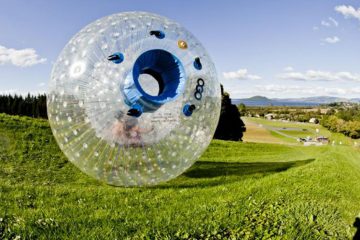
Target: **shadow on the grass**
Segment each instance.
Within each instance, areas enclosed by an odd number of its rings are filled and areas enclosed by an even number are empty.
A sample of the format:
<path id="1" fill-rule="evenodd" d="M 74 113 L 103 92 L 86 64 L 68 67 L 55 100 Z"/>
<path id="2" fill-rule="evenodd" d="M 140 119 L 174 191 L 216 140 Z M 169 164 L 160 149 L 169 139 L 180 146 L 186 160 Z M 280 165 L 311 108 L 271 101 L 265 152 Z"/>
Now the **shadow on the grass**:
<path id="1" fill-rule="evenodd" d="M 252 175 L 259 174 L 259 177 L 270 174 L 285 171 L 291 168 L 305 165 L 314 161 L 316 159 L 307 159 L 303 160 L 284 162 L 265 162 L 243 163 L 220 162 L 202 161 L 197 162 L 187 171 L 182 175 L 166 184 L 155 187 L 157 188 L 189 188 L 204 187 L 215 186 L 235 182 Z"/>
<path id="2" fill-rule="evenodd" d="M 239 163 L 217 162 L 209 162 L 205 161 L 201 162 L 196 162 L 193 167 L 188 170 L 184 175 L 191 178 L 210 178 L 222 176 L 236 175 L 239 176 L 260 173 L 279 172 L 284 171 L 290 168 L 305 165 L 315 160 L 313 159 L 304 160 L 285 162 L 265 162 L 243 163 Z"/>
<path id="3" fill-rule="evenodd" d="M 358 217 L 356 217 L 354 224 L 353 222 L 353 227 L 355 227 L 357 229 L 355 234 L 353 238 L 353 240 L 360 240 L 360 218 Z"/>

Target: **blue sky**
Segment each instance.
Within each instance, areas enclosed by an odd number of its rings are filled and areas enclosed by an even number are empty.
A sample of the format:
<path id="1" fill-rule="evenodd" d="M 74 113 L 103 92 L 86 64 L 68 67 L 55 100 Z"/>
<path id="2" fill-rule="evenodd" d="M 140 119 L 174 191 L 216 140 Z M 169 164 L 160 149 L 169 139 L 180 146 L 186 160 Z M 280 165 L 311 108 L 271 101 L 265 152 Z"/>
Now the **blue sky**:
<path id="1" fill-rule="evenodd" d="M 56 1 L 35 0 L 31 1 L 9 0 L 0 0 L 0 93 L 45 92 L 53 63 L 64 46 L 73 35 L 90 22 L 107 15 L 124 11 L 147 11 L 166 16 L 180 23 L 195 35 L 204 45 L 215 63 L 220 80 L 233 99 L 261 95 L 271 97 L 302 97 L 322 95 L 344 97 L 360 97 L 360 1 L 332 0 L 321 1 L 307 0 L 272 0 L 236 1 L 184 0 L 180 1 L 152 0 L 113 0 L 99 1 L 92 0 L 70 1 L 66 0 Z"/>

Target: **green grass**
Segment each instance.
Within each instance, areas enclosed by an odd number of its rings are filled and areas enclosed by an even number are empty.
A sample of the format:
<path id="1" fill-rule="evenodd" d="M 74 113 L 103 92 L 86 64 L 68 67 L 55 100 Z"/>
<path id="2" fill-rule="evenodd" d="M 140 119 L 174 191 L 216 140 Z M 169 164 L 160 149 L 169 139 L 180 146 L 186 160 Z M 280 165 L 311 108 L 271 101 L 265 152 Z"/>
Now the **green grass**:
<path id="1" fill-rule="evenodd" d="M 66 159 L 57 146 L 46 121 L 0 114 L 0 239 L 11 239 L 19 236 L 25 239 L 260 239 L 348 239 L 354 235 L 355 229 L 351 226 L 360 212 L 360 151 L 348 146 L 307 147 L 287 145 L 214 141 L 198 162 L 181 176 L 169 182 L 149 188 L 128 188 L 112 187 L 94 180 L 82 173 L 70 163 Z"/>
<path id="2" fill-rule="evenodd" d="M 274 127 L 278 127 L 283 128 L 281 127 L 292 128 L 296 128 L 311 129 L 315 132 L 316 129 L 318 128 L 322 130 L 323 129 L 321 125 L 320 125 L 308 123 L 287 122 L 279 121 L 272 120 L 270 121 L 266 119 L 260 118 L 251 118 L 247 117 L 246 119 L 248 119 L 254 122 L 261 124 L 268 125 Z M 324 129 L 327 133 L 329 131 L 325 129 Z"/>
<path id="3" fill-rule="evenodd" d="M 279 132 L 269 130 L 269 131 L 272 136 L 282 140 L 285 143 L 290 144 L 294 144 L 301 145 L 301 143 L 299 143 L 296 139 L 285 136 L 281 134 L 279 134 Z"/>
<path id="4" fill-rule="evenodd" d="M 290 136 L 300 138 L 298 137 L 305 138 L 308 136 L 312 136 L 310 137 L 316 136 L 316 133 L 311 132 L 307 131 L 301 131 L 285 130 L 278 130 L 281 132 Z"/>

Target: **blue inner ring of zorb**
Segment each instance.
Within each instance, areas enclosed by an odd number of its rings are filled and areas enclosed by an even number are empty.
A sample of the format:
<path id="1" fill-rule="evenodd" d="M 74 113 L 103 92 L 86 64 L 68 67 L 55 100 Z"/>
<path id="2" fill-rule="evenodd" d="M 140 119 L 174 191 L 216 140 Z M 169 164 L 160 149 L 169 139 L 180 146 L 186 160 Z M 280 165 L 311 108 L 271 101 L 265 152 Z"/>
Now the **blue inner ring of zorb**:
<path id="1" fill-rule="evenodd" d="M 138 108 L 140 107 L 142 112 L 151 112 L 157 110 L 159 107 L 167 102 L 174 100 L 183 92 L 186 80 L 184 67 L 179 59 L 174 55 L 162 49 L 152 49 L 154 50 L 149 50 L 143 53 L 136 59 L 131 72 L 127 75 L 126 83 L 123 89 L 126 104 L 132 107 Z M 157 96 L 151 95 L 144 91 L 139 81 L 140 74 L 149 74 L 159 83 L 159 92 Z"/>

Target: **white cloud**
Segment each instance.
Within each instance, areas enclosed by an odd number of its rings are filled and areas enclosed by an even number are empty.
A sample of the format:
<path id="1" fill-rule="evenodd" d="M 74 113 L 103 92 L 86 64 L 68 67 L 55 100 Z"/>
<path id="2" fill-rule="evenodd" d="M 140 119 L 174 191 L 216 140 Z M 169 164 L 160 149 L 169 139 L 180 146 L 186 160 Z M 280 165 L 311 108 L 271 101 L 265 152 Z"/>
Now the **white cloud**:
<path id="1" fill-rule="evenodd" d="M 313 31 L 318 31 L 319 29 L 319 27 L 315 26 L 313 27 Z"/>
<path id="2" fill-rule="evenodd" d="M 34 95 L 45 94 L 47 93 L 43 90 L 44 91 L 39 90 L 33 91 L 27 91 L 16 89 L 0 89 L 0 95 L 16 95 L 14 94 L 18 95 L 27 96 L 30 92 L 30 95 Z"/>
<path id="3" fill-rule="evenodd" d="M 331 23 L 332 21 L 333 26 L 338 27 L 339 25 L 339 24 L 334 18 L 330 17 L 328 18 Z"/>
<path id="4" fill-rule="evenodd" d="M 36 53 L 35 49 L 32 48 L 20 49 L 19 50 L 11 48 L 7 48 L 3 46 L 0 45 L 0 65 L 9 64 L 10 64 L 21 67 L 27 67 L 46 62 L 47 58 L 42 58 Z"/>
<path id="5" fill-rule="evenodd" d="M 332 24 L 324 20 L 322 22 L 321 20 L 321 25 L 326 27 L 330 27 L 331 25 Z"/>
<path id="6" fill-rule="evenodd" d="M 360 82 L 360 74 L 353 73 L 347 72 L 332 72 L 322 71 L 310 70 L 303 73 L 299 72 L 287 72 L 277 75 L 281 79 L 293 80 L 302 81 L 336 81 L 338 82 L 345 81 Z"/>
<path id="7" fill-rule="evenodd" d="M 0 95 L 9 95 L 20 94 L 18 90 L 16 89 L 8 89 L 6 90 L 0 90 Z"/>
<path id="8" fill-rule="evenodd" d="M 274 85 L 256 85 L 255 88 L 254 94 L 271 95 L 279 95 L 285 93 L 293 95 L 301 96 L 310 96 L 333 95 L 346 97 L 349 95 L 353 95 L 360 94 L 360 88 L 341 88 L 335 87 L 327 88 L 329 87 L 298 86 L 294 86 Z"/>
<path id="9" fill-rule="evenodd" d="M 287 72 L 295 71 L 294 70 L 294 68 L 290 66 L 286 67 L 283 69 L 283 70 Z"/>
<path id="10" fill-rule="evenodd" d="M 239 69 L 238 71 L 228 72 L 224 72 L 223 75 L 225 79 L 231 79 L 248 80 L 258 80 L 263 79 L 260 76 L 252 74 L 249 74 L 247 69 Z"/>
<path id="11" fill-rule="evenodd" d="M 273 98 L 294 98 L 303 97 L 326 96 L 333 96 L 347 98 L 357 98 L 360 93 L 360 88 L 349 88 L 335 87 L 313 86 L 303 86 L 291 85 L 289 86 L 285 85 L 281 85 L 274 84 L 270 85 L 256 85 L 251 89 L 232 89 L 229 91 L 233 99 L 234 98 L 242 98 L 256 96 L 256 95 L 265 96 Z"/>
<path id="12" fill-rule="evenodd" d="M 355 18 L 359 20 L 360 22 L 360 8 L 356 9 L 353 6 L 349 5 L 347 6 L 345 5 L 335 6 L 335 11 L 339 12 L 340 13 L 346 18 Z"/>
<path id="13" fill-rule="evenodd" d="M 330 44 L 334 44 L 339 42 L 340 40 L 340 38 L 336 36 L 332 37 L 328 37 L 322 40 L 325 42 Z"/>
<path id="14" fill-rule="evenodd" d="M 323 20 L 321 21 L 321 25 L 327 27 L 338 27 L 339 25 L 339 24 L 334 18 L 330 17 L 329 16 L 328 20 Z"/>
<path id="15" fill-rule="evenodd" d="M 45 87 L 46 85 L 46 83 L 44 82 L 42 82 L 37 85 L 40 87 Z"/>

